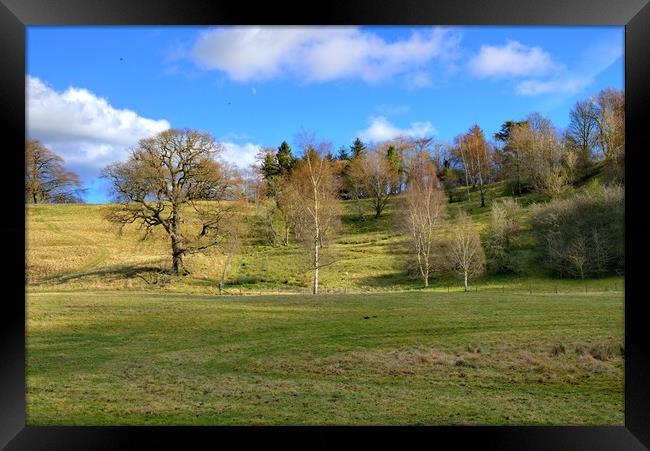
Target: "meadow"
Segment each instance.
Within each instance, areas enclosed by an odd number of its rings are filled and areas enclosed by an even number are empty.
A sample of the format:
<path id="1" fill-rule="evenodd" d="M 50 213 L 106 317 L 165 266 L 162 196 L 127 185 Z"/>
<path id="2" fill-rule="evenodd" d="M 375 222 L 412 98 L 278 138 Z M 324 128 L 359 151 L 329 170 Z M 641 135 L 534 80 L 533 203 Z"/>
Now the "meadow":
<path id="1" fill-rule="evenodd" d="M 623 276 L 583 280 L 550 278 L 542 267 L 527 219 L 530 204 L 540 200 L 531 195 L 522 197 L 521 230 L 514 239 L 523 270 L 516 276 L 487 275 L 470 282 L 471 292 L 463 294 L 461 278 L 434 276 L 428 289 L 406 272 L 406 241 L 395 229 L 397 197 L 378 220 L 369 212 L 363 220 L 357 219 L 353 202 L 343 202 L 342 228 L 329 247 L 337 261 L 321 271 L 321 295 L 308 295 L 311 274 L 305 264 L 305 252 L 299 245 L 273 246 L 251 237 L 236 257 L 226 278 L 226 294 L 217 294 L 223 256 L 216 252 L 188 257 L 185 263 L 191 274 L 180 278 L 161 274 L 170 264 L 169 244 L 161 234 L 140 242 L 137 228 L 129 228 L 120 236 L 102 217 L 102 205 L 29 205 L 26 212 L 27 320 L 27 425 L 217 424 L 623 424 L 624 379 Z M 489 222 L 489 209 L 465 201 L 449 204 L 448 210 L 466 209 L 481 233 Z M 504 185 L 493 184 L 487 193 L 490 200 L 504 195 Z M 247 206 L 251 218 L 255 207 Z"/>
<path id="2" fill-rule="evenodd" d="M 550 295 L 467 293 L 395 293 L 355 295 L 283 296 L 226 296 L 109 292 L 43 292 L 28 295 L 27 354 L 27 425 L 258 424 L 624 424 L 623 355 L 623 297 L 621 293 Z"/>

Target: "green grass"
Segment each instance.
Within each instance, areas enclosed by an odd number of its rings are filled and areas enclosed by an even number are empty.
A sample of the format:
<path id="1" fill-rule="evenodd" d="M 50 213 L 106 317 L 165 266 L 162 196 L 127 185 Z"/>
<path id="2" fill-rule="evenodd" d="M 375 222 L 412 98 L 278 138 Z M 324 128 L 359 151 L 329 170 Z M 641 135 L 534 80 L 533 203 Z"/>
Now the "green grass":
<path id="1" fill-rule="evenodd" d="M 217 296 L 142 292 L 28 292 L 27 306 L 27 425 L 186 424 L 493 424 L 624 424 L 623 340 L 623 292 L 558 295 L 479 293 L 404 293 L 322 296 Z"/>
<path id="2" fill-rule="evenodd" d="M 547 200 L 541 195 L 520 196 L 522 230 L 512 237 L 524 271 L 516 276 L 489 275 L 470 281 L 472 292 L 463 294 L 461 278 L 434 275 L 428 289 L 407 274 L 405 238 L 396 232 L 401 198 L 394 197 L 380 218 L 374 219 L 368 201 L 363 201 L 366 217 L 358 219 L 354 202 L 342 202 L 341 229 L 327 249 L 337 261 L 321 270 L 321 296 L 306 296 L 311 282 L 307 253 L 297 245 L 269 246 L 252 237 L 234 260 L 226 281 L 227 296 L 215 296 L 223 258 L 218 252 L 186 257 L 189 276 L 171 278 L 167 284 L 147 284 L 156 273 L 170 267 L 169 243 L 160 230 L 143 243 L 135 228 L 127 228 L 121 236 L 102 218 L 100 205 L 31 205 L 27 207 L 27 425 L 196 424 L 623 424 L 623 276 L 590 280 L 552 279 L 543 269 L 528 221 L 531 204 Z M 478 231 L 484 234 L 490 218 L 490 202 L 508 194 L 503 182 L 487 186 L 487 207 L 480 207 L 478 190 L 447 206 L 451 215 L 461 208 L 470 213 Z M 597 170 L 577 189 L 594 189 L 599 183 Z"/>

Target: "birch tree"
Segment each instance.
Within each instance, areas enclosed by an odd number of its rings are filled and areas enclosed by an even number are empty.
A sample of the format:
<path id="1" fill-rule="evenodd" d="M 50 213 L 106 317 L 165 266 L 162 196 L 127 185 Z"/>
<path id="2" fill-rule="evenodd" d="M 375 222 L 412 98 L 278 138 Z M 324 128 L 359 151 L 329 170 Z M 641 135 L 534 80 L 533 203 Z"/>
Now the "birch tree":
<path id="1" fill-rule="evenodd" d="M 480 275 L 484 272 L 485 262 L 485 257 L 479 236 L 473 225 L 471 218 L 462 211 L 460 211 L 457 216 L 452 228 L 452 237 L 450 249 L 450 255 L 453 264 L 464 280 L 464 291 L 469 291 L 469 279 L 474 276 Z"/>
<path id="2" fill-rule="evenodd" d="M 290 180 L 290 188 L 295 200 L 298 219 L 297 226 L 301 240 L 310 252 L 311 256 L 310 268 L 313 275 L 312 294 L 317 295 L 319 288 L 319 272 L 321 268 L 333 262 L 323 258 L 323 247 L 329 237 L 334 231 L 340 217 L 339 205 L 336 196 L 338 190 L 333 162 L 325 157 L 327 145 L 322 144 L 317 147 L 310 143 L 306 143 L 303 158 L 299 160 Z"/>
<path id="3" fill-rule="evenodd" d="M 415 259 L 416 265 L 425 287 L 429 286 L 429 279 L 434 262 L 434 245 L 436 241 L 436 230 L 442 221 L 445 213 L 445 197 L 438 187 L 435 164 L 430 160 L 425 152 L 419 152 L 414 160 L 411 170 L 411 175 L 408 186 L 402 196 L 405 207 L 403 214 L 403 225 L 410 242 L 411 251 Z"/>

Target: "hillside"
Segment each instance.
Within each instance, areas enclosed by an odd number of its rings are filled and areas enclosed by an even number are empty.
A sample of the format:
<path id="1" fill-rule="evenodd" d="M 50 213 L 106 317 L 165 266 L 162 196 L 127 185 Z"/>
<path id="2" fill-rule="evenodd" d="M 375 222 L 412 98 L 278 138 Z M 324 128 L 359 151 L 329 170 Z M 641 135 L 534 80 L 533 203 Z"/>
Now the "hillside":
<path id="1" fill-rule="evenodd" d="M 39 291 L 123 289 L 179 291 L 216 293 L 224 256 L 217 253 L 187 256 L 186 265 L 191 274 L 181 278 L 158 274 L 170 265 L 169 244 L 161 233 L 146 241 L 140 241 L 137 227 L 128 228 L 120 237 L 115 228 L 102 218 L 103 205 L 29 205 L 26 212 L 27 272 L 30 290 Z M 361 221 L 356 215 L 356 203 L 344 200 L 341 228 L 329 248 L 336 261 L 321 271 L 321 285 L 324 292 L 363 291 L 396 291 L 421 289 L 421 282 L 406 273 L 407 250 L 405 240 L 397 231 L 396 226 L 400 200 L 399 195 L 391 200 L 379 219 L 373 218 L 370 205 L 364 200 L 365 218 Z M 258 238 L 250 238 L 235 258 L 226 278 L 226 290 L 229 294 L 271 292 L 305 292 L 310 282 L 311 273 L 307 268 L 306 252 L 297 244 L 275 247 L 264 243 Z M 546 201 L 541 195 L 528 194 L 520 197 L 522 230 L 514 238 L 523 270 L 519 276 L 484 276 L 473 283 L 482 290 L 584 291 L 585 283 L 575 280 L 551 279 L 541 266 L 528 221 L 531 204 Z M 479 232 L 484 233 L 490 217 L 489 203 L 508 195 L 502 182 L 488 187 L 488 206 L 480 208 L 478 191 L 471 193 L 472 201 L 468 202 L 462 189 L 454 198 L 464 200 L 446 205 L 451 215 L 461 208 L 470 213 Z M 587 281 L 586 290 L 622 290 L 622 277 Z M 460 280 L 447 277 L 433 277 L 429 290 L 461 290 Z M 583 183 L 582 189 L 598 181 L 597 177 L 592 177 Z M 254 207 L 250 204 L 246 213 L 250 221 L 254 218 Z"/>

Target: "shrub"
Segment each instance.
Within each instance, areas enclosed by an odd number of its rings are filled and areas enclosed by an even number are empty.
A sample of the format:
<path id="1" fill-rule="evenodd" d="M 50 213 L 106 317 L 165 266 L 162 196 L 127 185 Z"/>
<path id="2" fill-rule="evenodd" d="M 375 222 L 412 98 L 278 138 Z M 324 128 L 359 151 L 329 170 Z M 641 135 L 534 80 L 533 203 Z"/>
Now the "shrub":
<path id="1" fill-rule="evenodd" d="M 542 250 L 543 263 L 554 275 L 577 277 L 599 277 L 621 273 L 624 269 L 624 189 L 620 186 L 609 186 L 596 191 L 579 194 L 567 199 L 551 201 L 547 204 L 534 207 L 531 219 L 531 223 L 538 243 Z"/>
<path id="2" fill-rule="evenodd" d="M 505 199 L 505 200 L 493 203 L 491 211 L 491 220 L 487 232 L 487 236 L 485 242 L 485 252 L 488 259 L 487 264 L 488 271 L 494 273 L 519 273 L 522 268 L 514 252 L 513 236 L 518 232 L 520 228 L 517 218 L 520 208 L 516 201 L 512 199 Z"/>

